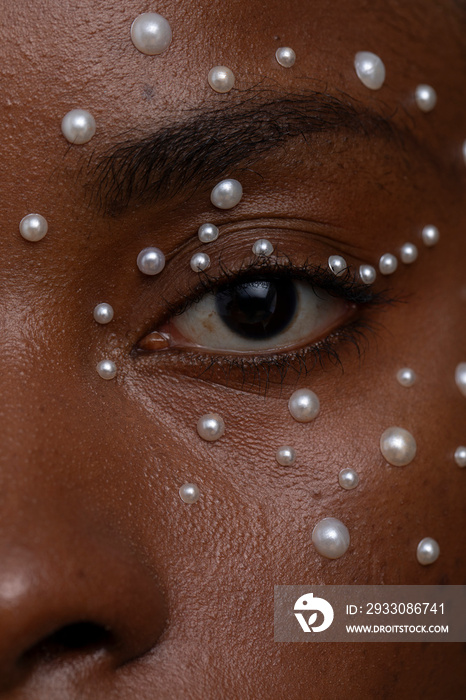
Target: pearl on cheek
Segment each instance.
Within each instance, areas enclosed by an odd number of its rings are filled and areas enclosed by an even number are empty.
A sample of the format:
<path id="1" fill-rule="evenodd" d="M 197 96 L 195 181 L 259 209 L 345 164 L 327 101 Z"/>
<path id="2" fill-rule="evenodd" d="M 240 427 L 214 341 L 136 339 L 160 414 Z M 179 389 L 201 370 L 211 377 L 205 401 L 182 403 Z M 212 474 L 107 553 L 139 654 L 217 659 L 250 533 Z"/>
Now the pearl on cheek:
<path id="1" fill-rule="evenodd" d="M 440 236 L 439 231 L 437 227 L 432 225 L 429 225 L 424 227 L 421 233 L 422 240 L 425 246 L 431 247 L 437 244 L 439 240 Z"/>
<path id="2" fill-rule="evenodd" d="M 289 400 L 288 406 L 291 416 L 298 422 L 309 422 L 316 418 L 320 411 L 320 402 L 316 394 L 312 391 L 308 389 L 301 389 L 294 391 Z"/>
<path id="3" fill-rule="evenodd" d="M 457 365 L 455 372 L 455 381 L 458 388 L 463 396 L 466 396 L 466 362 L 462 362 Z"/>
<path id="4" fill-rule="evenodd" d="M 440 549 L 437 541 L 430 537 L 422 538 L 417 547 L 417 558 L 418 562 L 422 565 L 428 565 L 434 563 L 438 558 L 440 553 Z"/>
<path id="5" fill-rule="evenodd" d="M 287 446 L 282 446 L 277 450 L 276 455 L 276 460 L 279 465 L 284 466 L 292 466 L 295 462 L 296 458 L 296 454 L 294 448 Z"/>
<path id="6" fill-rule="evenodd" d="M 396 377 L 399 384 L 404 387 L 411 387 L 415 382 L 417 378 L 415 373 L 412 369 L 408 368 L 401 368 L 397 373 Z"/>
<path id="7" fill-rule="evenodd" d="M 390 465 L 397 466 L 405 466 L 412 462 L 416 455 L 417 449 L 416 441 L 410 432 L 400 427 L 393 426 L 384 431 L 380 439 L 380 449 L 383 456 Z"/>
<path id="8" fill-rule="evenodd" d="M 389 253 L 385 253 L 387 254 L 382 255 L 379 261 L 379 269 L 382 275 L 388 275 L 392 274 L 396 271 L 398 264 L 397 258 L 393 255 Z"/>
<path id="9" fill-rule="evenodd" d="M 170 25 L 166 19 L 157 13 L 143 13 L 134 20 L 131 26 L 131 39 L 136 49 L 142 53 L 148 55 L 157 55 L 163 53 L 169 46 L 172 40 L 172 31 Z"/>
<path id="10" fill-rule="evenodd" d="M 205 243 L 209 243 L 216 240 L 219 235 L 219 229 L 214 225 L 209 223 L 205 223 L 200 226 L 198 230 L 198 237 L 201 242 Z"/>
<path id="11" fill-rule="evenodd" d="M 114 311 L 111 305 L 106 303 L 99 303 L 94 309 L 93 314 L 94 320 L 98 323 L 103 325 L 111 322 L 114 316 Z"/>
<path id="12" fill-rule="evenodd" d="M 281 47 L 276 50 L 275 56 L 277 61 L 282 67 L 289 68 L 293 66 L 296 60 L 296 55 L 293 49 L 289 47 Z"/>
<path id="13" fill-rule="evenodd" d="M 213 90 L 219 93 L 224 93 L 228 92 L 233 88 L 235 81 L 235 77 L 231 69 L 225 66 L 215 66 L 208 72 L 208 83 Z"/>
<path id="14" fill-rule="evenodd" d="M 386 74 L 385 67 L 380 57 L 370 52 L 363 51 L 356 54 L 354 62 L 354 66 L 358 77 L 364 86 L 372 90 L 377 90 L 381 88 L 385 80 Z"/>
<path id="15" fill-rule="evenodd" d="M 197 253 L 192 256 L 190 263 L 191 269 L 196 272 L 200 272 L 205 270 L 209 268 L 211 263 L 209 255 L 205 253 Z"/>
<path id="16" fill-rule="evenodd" d="M 99 375 L 102 379 L 109 380 L 113 379 L 116 375 L 116 366 L 114 362 L 110 360 L 101 360 L 98 364 L 96 369 Z"/>
<path id="17" fill-rule="evenodd" d="M 257 256 L 264 256 L 268 257 L 273 254 L 274 249 L 273 245 L 269 240 L 265 239 L 259 239 L 255 241 L 252 247 L 252 252 Z"/>
<path id="18" fill-rule="evenodd" d="M 460 446 L 455 450 L 454 457 L 455 461 L 458 466 L 462 468 L 466 466 L 466 447 L 464 446 Z"/>
<path id="19" fill-rule="evenodd" d="M 359 477 L 357 473 L 353 469 L 349 468 L 345 468 L 340 471 L 338 479 L 341 487 L 346 490 L 351 490 L 357 487 L 359 483 Z"/>
<path id="20" fill-rule="evenodd" d="M 147 247 L 138 254 L 137 261 L 137 266 L 143 274 L 152 276 L 160 273 L 165 268 L 165 257 L 163 253 L 160 249 L 153 247 Z"/>
<path id="21" fill-rule="evenodd" d="M 213 413 L 209 414 L 206 414 L 200 417 L 197 423 L 197 432 L 201 438 L 209 442 L 213 442 L 219 440 L 224 435 L 225 429 L 224 419 L 219 414 Z"/>
<path id="22" fill-rule="evenodd" d="M 347 269 L 347 264 L 345 260 L 342 256 L 333 255 L 328 258 L 328 266 L 332 273 L 338 276 L 344 274 Z"/>
<path id="23" fill-rule="evenodd" d="M 214 206 L 220 209 L 230 209 L 237 205 L 241 201 L 243 193 L 242 187 L 239 181 L 235 179 L 225 179 L 217 184 L 213 189 L 211 193 L 211 201 Z"/>
<path id="24" fill-rule="evenodd" d="M 400 250 L 400 257 L 401 261 L 405 264 L 411 264 L 417 259 L 418 255 L 418 249 L 414 244 L 410 243 L 405 243 Z"/>
<path id="25" fill-rule="evenodd" d="M 192 504 L 196 503 L 199 499 L 200 495 L 200 491 L 197 485 L 190 483 L 185 483 L 180 487 L 179 491 L 179 495 L 182 501 L 187 504 Z"/>
<path id="26" fill-rule="evenodd" d="M 28 214 L 20 220 L 19 230 L 22 237 L 29 242 L 37 242 L 43 239 L 48 230 L 48 224 L 45 218 L 39 214 Z"/>
<path id="27" fill-rule="evenodd" d="M 330 559 L 337 559 L 344 555 L 349 548 L 350 540 L 349 532 L 345 525 L 338 519 L 331 517 L 327 517 L 317 523 L 314 528 L 312 534 L 312 542 L 319 553 L 323 556 Z"/>
<path id="28" fill-rule="evenodd" d="M 64 116 L 61 123 L 61 128 L 63 136 L 72 144 L 79 145 L 86 143 L 92 139 L 96 131 L 96 123 L 94 117 L 87 111 L 80 109 L 73 109 Z"/>
<path id="29" fill-rule="evenodd" d="M 361 280 L 364 284 L 372 284 L 376 279 L 376 271 L 374 267 L 370 265 L 361 265 L 359 268 L 359 276 Z"/>
<path id="30" fill-rule="evenodd" d="M 434 88 L 428 85 L 424 84 L 417 85 L 415 92 L 415 100 L 418 107 L 421 111 L 425 112 L 429 112 L 434 109 L 437 102 L 437 96 L 436 92 Z"/>

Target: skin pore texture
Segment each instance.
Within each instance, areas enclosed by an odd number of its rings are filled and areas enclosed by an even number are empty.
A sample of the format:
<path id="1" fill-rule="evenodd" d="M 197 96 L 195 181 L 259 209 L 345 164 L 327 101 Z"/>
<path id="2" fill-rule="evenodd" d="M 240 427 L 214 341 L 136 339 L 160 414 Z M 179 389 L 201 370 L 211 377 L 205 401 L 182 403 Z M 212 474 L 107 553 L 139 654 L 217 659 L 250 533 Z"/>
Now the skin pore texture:
<path id="1" fill-rule="evenodd" d="M 454 383 L 455 366 L 466 361 L 465 200 L 466 168 L 460 151 L 464 138 L 465 15 L 460 5 L 450 1 L 324 0 L 161 0 L 157 3 L 42 0 L 2 0 L 0 35 L 2 98 L 0 284 L 0 698 L 11 700 L 286 698 L 459 698 L 465 693 L 464 650 L 459 644 L 281 644 L 273 642 L 273 586 L 280 584 L 463 584 L 466 572 L 464 549 L 466 472 L 454 464 L 454 450 L 465 443 L 466 400 Z M 269 239 L 290 269 L 325 269 L 329 255 L 343 255 L 352 273 L 409 242 L 417 244 L 419 259 L 368 287 L 373 301 L 343 302 L 341 313 L 315 337 L 302 331 L 291 356 L 261 351 L 259 358 L 201 347 L 202 333 L 184 346 L 172 312 L 201 291 L 189 260 L 198 251 L 210 254 L 212 280 L 230 280 L 254 261 L 250 247 L 259 238 Z M 129 38 L 132 21 L 149 10 L 168 19 L 174 38 L 166 53 L 151 57 L 138 52 Z M 310 541 L 314 525 L 326 516 L 340 519 L 351 533 L 350 549 L 336 561 L 321 556 Z M 416 436 L 417 456 L 405 467 L 390 466 L 380 454 L 379 437 L 390 426 L 401 426 Z M 75 107 L 89 111 L 96 120 L 96 135 L 85 145 L 70 145 L 59 130 L 62 117 Z M 382 58 L 388 75 L 380 91 L 368 90 L 355 75 L 354 55 L 369 50 Z M 298 388 L 311 388 L 320 399 L 320 415 L 308 425 L 295 422 L 288 411 L 288 398 Z M 226 176 L 241 181 L 244 198 L 231 210 L 215 209 L 210 202 L 211 189 Z M 165 270 L 152 278 L 141 274 L 135 264 L 138 253 L 152 245 L 166 254 Z M 48 222 L 47 236 L 35 244 L 20 237 L 18 223 L 28 213 L 40 213 Z M 199 417 L 216 412 L 226 421 L 224 437 L 207 443 L 195 432 Z M 215 65 L 229 66 L 236 76 L 233 91 L 219 95 L 207 84 L 208 71 Z M 429 567 L 418 564 L 415 548 L 425 536 L 438 541 L 441 556 Z M 422 83 L 434 86 L 439 100 L 431 113 L 418 109 L 413 92 Z M 164 352 L 141 350 L 143 337 L 163 329 L 175 344 Z M 281 46 L 291 46 L 298 56 L 292 69 L 278 65 L 274 52 Z M 355 469 L 360 485 L 348 492 L 337 483 L 341 468 Z M 220 227 L 217 241 L 201 244 L 196 230 L 206 221 Z M 111 303 L 115 318 L 106 326 L 93 321 L 94 306 Z M 278 466 L 274 454 L 284 444 L 296 449 L 294 466 Z M 177 493 L 185 482 L 198 485 L 201 498 L 189 506 Z M 116 379 L 102 381 L 95 367 L 104 358 L 116 363 Z M 426 224 L 439 227 L 439 244 L 426 248 L 420 234 Z M 413 387 L 401 387 L 395 376 L 405 366 L 418 375 Z M 326 350 L 297 354 L 330 334 L 334 336 Z"/>

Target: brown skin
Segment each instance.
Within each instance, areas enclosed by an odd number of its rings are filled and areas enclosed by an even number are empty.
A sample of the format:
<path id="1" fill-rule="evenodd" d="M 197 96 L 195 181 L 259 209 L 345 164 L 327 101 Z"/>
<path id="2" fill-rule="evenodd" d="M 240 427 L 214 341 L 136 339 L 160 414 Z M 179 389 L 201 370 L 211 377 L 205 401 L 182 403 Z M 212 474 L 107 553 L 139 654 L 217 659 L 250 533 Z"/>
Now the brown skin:
<path id="1" fill-rule="evenodd" d="M 466 249 L 464 199 L 466 172 L 459 153 L 464 137 L 464 16 L 454 3 L 315 0 L 162 1 L 158 4 L 74 2 L 4 2 L 1 42 L 3 176 L 1 181 L 0 438 L 0 697 L 9 699 L 152 698 L 457 698 L 465 693 L 464 650 L 457 644 L 276 644 L 272 637 L 274 584 L 464 584 L 465 476 L 451 458 L 456 445 L 465 443 L 466 403 L 453 382 L 455 364 L 466 359 L 464 280 Z M 329 254 L 342 254 L 354 268 L 419 237 L 421 226 L 435 222 L 443 235 L 436 249 L 421 248 L 418 262 L 374 286 L 405 302 L 360 313 L 379 328 L 368 336 L 362 363 L 351 345 L 338 348 L 344 371 L 326 361 L 307 376 L 288 371 L 281 386 L 275 373 L 268 391 L 233 370 L 229 380 L 221 367 L 198 379 L 203 360 L 185 361 L 186 352 L 134 355 L 134 347 L 162 319 L 164 297 L 179 304 L 193 279 L 188 260 L 199 247 L 195 231 L 204 220 L 219 224 L 222 235 L 209 249 L 217 275 L 219 258 L 238 267 L 254 239 L 266 235 L 298 265 L 310 259 L 323 266 Z M 133 129 L 143 134 L 184 117 L 185 112 L 235 103 L 258 82 L 277 91 L 299 91 L 302 86 L 350 97 L 416 134 L 417 145 L 407 136 L 405 150 L 377 137 L 324 135 L 295 141 L 254 164 L 224 173 L 241 180 L 245 194 L 241 205 L 229 212 L 214 211 L 208 196 L 215 181 L 164 204 L 133 206 L 117 217 L 103 213 L 88 197 L 86 164 Z M 133 17 L 154 9 L 169 19 L 175 35 L 168 53 L 151 59 L 137 52 L 128 38 Z M 326 515 L 340 518 L 352 533 L 349 552 L 336 562 L 320 557 L 310 542 L 313 525 Z M 392 424 L 410 429 L 418 441 L 417 459 L 405 469 L 388 466 L 377 448 L 381 432 Z M 58 129 L 62 115 L 76 106 L 91 110 L 98 124 L 97 134 L 88 145 L 69 147 Z M 370 92 L 354 77 L 353 53 L 368 49 L 384 57 L 388 78 L 381 92 Z M 83 620 L 109 630 L 90 648 L 52 650 L 52 633 Z M 286 408 L 290 393 L 308 385 L 319 395 L 323 411 L 313 425 L 294 423 Z M 135 266 L 136 255 L 147 244 L 166 251 L 168 265 L 160 278 L 144 279 Z M 220 411 L 227 425 L 225 437 L 215 445 L 202 442 L 194 432 L 198 417 L 208 411 Z M 47 218 L 50 231 L 40 244 L 25 243 L 17 231 L 21 217 L 36 210 Z M 236 91 L 222 97 L 205 84 L 209 68 L 220 63 L 231 67 L 237 76 Z M 435 112 L 424 116 L 413 104 L 412 91 L 421 81 L 435 85 L 439 99 Z M 417 542 L 428 535 L 440 542 L 441 556 L 433 566 L 421 567 L 415 557 Z M 299 456 L 296 468 L 278 468 L 273 455 L 280 444 L 294 444 Z M 103 300 L 113 304 L 116 319 L 106 328 L 93 323 L 92 308 Z M 338 470 L 351 465 L 360 473 L 361 485 L 351 493 L 338 487 Z M 279 45 L 292 45 L 299 59 L 293 70 L 280 69 L 273 56 Z M 185 481 L 198 483 L 202 495 L 196 506 L 183 505 L 177 491 Z M 118 379 L 105 383 L 94 368 L 104 356 L 116 360 Z M 414 367 L 420 382 L 406 390 L 393 379 L 398 367 Z"/>

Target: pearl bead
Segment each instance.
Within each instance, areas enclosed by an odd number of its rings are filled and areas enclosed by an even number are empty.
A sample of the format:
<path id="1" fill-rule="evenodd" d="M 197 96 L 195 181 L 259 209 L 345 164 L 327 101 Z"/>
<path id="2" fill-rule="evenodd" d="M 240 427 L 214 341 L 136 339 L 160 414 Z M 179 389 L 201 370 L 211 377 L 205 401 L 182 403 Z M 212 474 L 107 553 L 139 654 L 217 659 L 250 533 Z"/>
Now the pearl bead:
<path id="1" fill-rule="evenodd" d="M 435 90 L 430 85 L 422 84 L 418 85 L 415 91 L 415 100 L 418 107 L 421 111 L 426 112 L 430 112 L 435 106 L 437 102 L 437 95 Z"/>
<path id="2" fill-rule="evenodd" d="M 328 266 L 332 273 L 334 273 L 337 277 L 345 273 L 347 269 L 347 264 L 344 258 L 337 255 L 333 255 L 328 258 Z"/>
<path id="3" fill-rule="evenodd" d="M 287 446 L 283 446 L 278 449 L 276 453 L 276 460 L 279 465 L 284 466 L 292 466 L 295 462 L 296 458 L 296 454 L 294 448 Z"/>
<path id="4" fill-rule="evenodd" d="M 357 487 L 359 482 L 359 477 L 357 473 L 353 469 L 349 468 L 344 468 L 339 473 L 339 483 L 342 488 L 347 490 L 351 490 Z"/>
<path id="5" fill-rule="evenodd" d="M 61 123 L 61 127 L 62 133 L 66 140 L 73 144 L 78 145 L 86 143 L 92 139 L 96 131 L 96 123 L 94 117 L 87 111 L 80 109 L 73 109 L 64 116 Z"/>
<path id="6" fill-rule="evenodd" d="M 438 558 L 440 553 L 440 549 L 437 541 L 430 537 L 422 538 L 417 547 L 417 558 L 418 562 L 422 565 L 428 565 L 434 563 Z"/>
<path id="7" fill-rule="evenodd" d="M 294 419 L 299 422 L 308 422 L 316 418 L 320 410 L 320 402 L 316 394 L 312 391 L 308 389 L 300 389 L 293 392 L 288 403 L 289 412 Z"/>
<path id="8" fill-rule="evenodd" d="M 39 214 L 28 214 L 20 220 L 19 230 L 22 237 L 28 241 L 33 242 L 40 241 L 46 235 L 48 228 L 48 224 L 45 218 Z"/>
<path id="9" fill-rule="evenodd" d="M 460 467 L 466 467 L 466 447 L 462 446 L 459 446 L 455 451 L 454 457 L 456 464 Z"/>
<path id="10" fill-rule="evenodd" d="M 265 239 L 259 239 L 255 241 L 252 247 L 252 252 L 257 256 L 264 256 L 268 257 L 273 254 L 274 249 L 273 245 L 269 240 Z"/>
<path id="11" fill-rule="evenodd" d="M 97 367 L 97 371 L 101 378 L 108 380 L 113 379 L 116 375 L 116 366 L 114 362 L 109 360 L 103 360 L 98 363 Z"/>
<path id="12" fill-rule="evenodd" d="M 424 227 L 421 234 L 424 245 L 428 247 L 431 247 L 438 243 L 440 236 L 439 231 L 437 227 L 432 225 L 429 225 Z"/>
<path id="13" fill-rule="evenodd" d="M 458 388 L 463 395 L 466 396 L 466 362 L 462 362 L 457 365 L 455 372 L 455 380 Z"/>
<path id="14" fill-rule="evenodd" d="M 359 268 L 359 274 L 361 281 L 365 284 L 371 284 L 375 281 L 376 277 L 376 271 L 374 267 L 370 265 L 361 265 Z"/>
<path id="15" fill-rule="evenodd" d="M 160 273 L 165 266 L 165 257 L 163 253 L 160 249 L 153 247 L 147 247 L 140 252 L 137 258 L 137 266 L 142 273 L 148 275 L 155 275 Z"/>
<path id="16" fill-rule="evenodd" d="M 157 13 L 143 13 L 134 20 L 131 26 L 131 39 L 137 50 L 146 55 L 157 55 L 163 53 L 169 46 L 172 40 L 172 31 L 170 25 L 166 19 Z"/>
<path id="17" fill-rule="evenodd" d="M 205 223 L 200 226 L 198 230 L 198 236 L 200 241 L 204 243 L 209 243 L 216 240 L 219 235 L 219 229 L 214 225 L 209 223 Z"/>
<path id="18" fill-rule="evenodd" d="M 199 499 L 200 495 L 200 491 L 197 485 L 190 483 L 185 483 L 180 487 L 179 491 L 179 495 L 181 499 L 184 503 L 191 504 L 196 503 Z"/>
<path id="19" fill-rule="evenodd" d="M 397 268 L 398 264 L 397 258 L 393 255 L 389 253 L 385 253 L 387 254 L 382 255 L 379 261 L 379 269 L 382 275 L 389 275 L 395 272 Z"/>
<path id="20" fill-rule="evenodd" d="M 283 67 L 288 68 L 293 66 L 296 59 L 296 55 L 293 49 L 289 47 L 281 47 L 276 50 L 275 56 L 278 63 Z"/>
<path id="21" fill-rule="evenodd" d="M 209 268 L 211 263 L 209 255 L 200 252 L 193 255 L 190 262 L 191 269 L 196 272 L 200 272 L 205 270 Z"/>
<path id="22" fill-rule="evenodd" d="M 403 263 L 408 264 L 413 263 L 417 259 L 418 255 L 418 249 L 414 244 L 410 243 L 405 243 L 400 250 L 400 258 Z"/>
<path id="23" fill-rule="evenodd" d="M 384 431 L 380 439 L 380 449 L 383 456 L 390 465 L 397 466 L 405 466 L 413 460 L 416 454 L 417 448 L 416 442 L 412 434 L 403 428 L 395 427 L 390 427 Z"/>
<path id="24" fill-rule="evenodd" d="M 384 83 L 386 74 L 385 67 L 381 59 L 376 54 L 369 52 L 363 51 L 356 54 L 354 62 L 355 69 L 358 77 L 367 88 L 374 90 L 380 89 Z"/>
<path id="25" fill-rule="evenodd" d="M 239 203 L 243 194 L 241 183 L 235 179 L 225 179 L 217 184 L 213 189 L 211 193 L 211 201 L 214 206 L 221 209 L 231 209 Z"/>
<path id="26" fill-rule="evenodd" d="M 215 66 L 209 71 L 208 78 L 208 83 L 213 90 L 219 93 L 227 93 L 233 88 L 235 81 L 235 76 L 230 68 L 223 66 Z"/>
<path id="27" fill-rule="evenodd" d="M 220 415 L 213 413 L 210 414 L 207 414 L 200 417 L 197 423 L 197 431 L 200 437 L 205 440 L 211 442 L 218 440 L 223 436 L 225 429 L 224 419 Z"/>
<path id="28" fill-rule="evenodd" d="M 466 165 L 466 140 L 465 140 L 462 145 L 462 152 L 464 164 Z"/>
<path id="29" fill-rule="evenodd" d="M 93 315 L 96 322 L 103 325 L 111 322 L 114 316 L 114 311 L 111 305 L 106 303 L 101 303 L 96 305 L 93 312 Z"/>
<path id="30" fill-rule="evenodd" d="M 348 549 L 350 542 L 350 537 L 349 532 L 345 525 L 338 519 L 331 517 L 327 517 L 317 523 L 312 532 L 312 542 L 319 553 L 329 559 L 337 559 L 344 555 Z"/>
<path id="31" fill-rule="evenodd" d="M 417 378 L 416 374 L 412 369 L 408 368 L 401 368 L 397 373 L 396 377 L 399 384 L 404 387 L 411 387 L 415 382 Z"/>

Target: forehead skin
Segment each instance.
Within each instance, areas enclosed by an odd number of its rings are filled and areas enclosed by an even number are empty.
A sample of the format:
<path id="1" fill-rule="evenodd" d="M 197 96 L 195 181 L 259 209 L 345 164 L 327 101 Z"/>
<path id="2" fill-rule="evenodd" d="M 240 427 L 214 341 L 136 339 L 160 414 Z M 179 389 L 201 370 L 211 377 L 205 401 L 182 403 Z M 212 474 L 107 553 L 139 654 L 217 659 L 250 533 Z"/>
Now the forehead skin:
<path id="1" fill-rule="evenodd" d="M 273 586 L 279 584 L 458 584 L 464 582 L 464 473 L 453 465 L 452 451 L 465 441 L 466 404 L 452 381 L 456 364 L 466 360 L 464 167 L 459 154 L 464 137 L 465 20 L 457 5 L 449 2 L 323 1 L 197 0 L 159 3 L 19 0 L 2 3 L 0 62 L 2 96 L 0 282 L 0 552 L 0 696 L 7 698 L 240 698 L 459 697 L 464 692 L 459 645 L 337 644 L 277 644 L 272 641 Z M 161 315 L 161 300 L 185 293 L 197 226 L 213 217 L 227 235 L 210 250 L 233 264 L 254 239 L 268 231 L 299 265 L 311 256 L 324 262 L 331 252 L 347 255 L 352 264 L 376 264 L 380 255 L 418 237 L 424 224 L 436 223 L 442 241 L 385 283 L 392 295 L 403 300 L 376 315 L 377 335 L 369 338 L 362 362 L 350 348 L 342 351 L 344 371 L 328 363 L 305 376 L 290 375 L 267 391 L 215 373 L 199 379 L 189 365 L 133 358 L 134 345 Z M 233 212 L 213 212 L 208 199 L 214 181 L 155 204 L 133 204 L 113 217 L 92 198 L 97 165 L 114 145 L 170 126 L 211 109 L 309 90 L 328 93 L 392 119 L 400 138 L 322 134 L 285 145 L 282 151 L 224 174 L 241 178 L 246 196 Z M 85 620 L 111 629 L 118 647 L 45 661 L 35 646 L 60 627 Z M 174 40 L 165 55 L 147 58 L 135 50 L 128 36 L 132 20 L 143 11 L 157 11 L 170 21 Z M 340 518 L 352 533 L 349 553 L 335 562 L 320 557 L 309 542 L 314 523 L 327 516 Z M 417 436 L 418 457 L 404 470 L 387 466 L 378 449 L 380 433 L 390 425 L 403 425 Z M 75 106 L 90 110 L 98 123 L 96 136 L 86 146 L 70 147 L 60 133 L 60 118 Z M 375 51 L 387 65 L 387 82 L 380 92 L 370 92 L 354 77 L 353 58 L 358 50 Z M 291 391 L 309 385 L 320 397 L 323 412 L 309 430 L 291 420 L 286 407 Z M 166 252 L 169 263 L 159 279 L 141 281 L 134 264 L 139 249 L 154 244 Z M 219 444 L 201 444 L 194 431 L 198 416 L 213 410 L 223 414 L 228 429 Z M 49 232 L 40 244 L 25 243 L 17 232 L 22 216 L 36 211 L 48 218 Z M 236 75 L 235 91 L 227 95 L 214 94 L 205 81 L 210 67 L 229 65 Z M 424 82 L 436 86 L 439 105 L 426 116 L 413 105 L 413 88 Z M 440 542 L 441 556 L 433 566 L 420 568 L 415 557 L 416 544 L 427 535 Z M 274 464 L 275 446 L 292 443 L 302 458 L 286 473 Z M 116 308 L 115 322 L 104 329 L 92 321 L 92 308 L 102 300 Z M 362 484 L 353 492 L 343 492 L 336 481 L 340 468 L 351 466 L 359 472 Z M 421 380 L 408 394 L 393 380 L 398 367 L 413 366 Z M 191 508 L 180 501 L 177 488 L 188 480 L 200 485 L 202 499 Z M 101 382 L 94 368 L 102 357 L 115 359 L 119 376 L 112 382 Z M 274 60 L 276 47 L 290 45 L 297 53 L 296 67 L 285 71 Z M 22 655 L 32 648 L 36 650 L 27 665 Z"/>

